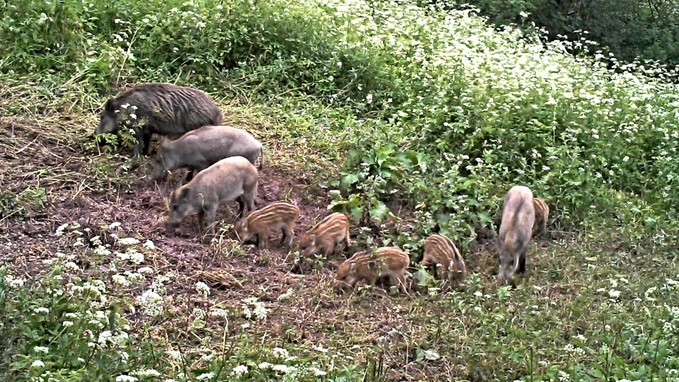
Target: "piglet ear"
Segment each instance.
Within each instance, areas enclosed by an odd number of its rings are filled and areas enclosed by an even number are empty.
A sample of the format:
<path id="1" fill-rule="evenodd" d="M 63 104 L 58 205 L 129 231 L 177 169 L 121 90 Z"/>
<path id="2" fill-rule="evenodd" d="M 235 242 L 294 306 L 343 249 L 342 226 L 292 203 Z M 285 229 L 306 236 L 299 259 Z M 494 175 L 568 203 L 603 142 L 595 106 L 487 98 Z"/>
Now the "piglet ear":
<path id="1" fill-rule="evenodd" d="M 188 187 L 183 187 L 179 194 L 179 198 L 183 199 L 188 197 L 191 191 L 192 190 Z"/>

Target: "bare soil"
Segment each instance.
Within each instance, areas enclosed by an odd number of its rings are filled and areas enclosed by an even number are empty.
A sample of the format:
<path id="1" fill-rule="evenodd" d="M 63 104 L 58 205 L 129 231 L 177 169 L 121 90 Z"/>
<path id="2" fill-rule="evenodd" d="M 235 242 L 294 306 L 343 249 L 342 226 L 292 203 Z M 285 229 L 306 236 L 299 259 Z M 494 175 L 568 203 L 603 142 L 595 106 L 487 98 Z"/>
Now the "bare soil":
<path id="1" fill-rule="evenodd" d="M 400 333 L 407 327 L 416 331 L 427 330 L 411 320 L 416 296 L 391 296 L 383 290 L 338 296 L 332 289 L 334 264 L 342 260 L 342 254 L 305 274 L 293 273 L 294 259 L 289 250 L 280 246 L 276 237 L 271 238 L 270 251 L 258 251 L 252 246 L 239 247 L 228 223 L 234 223 L 235 202 L 220 209 L 218 216 L 222 221 L 220 234 L 213 240 L 200 234 L 195 216 L 182 223 L 179 236 L 167 237 L 163 225 L 169 196 L 184 174 L 176 173 L 163 183 L 157 184 L 146 177 L 152 167 L 148 159 L 135 160 L 125 156 L 103 158 L 84 149 L 87 132 L 73 121 L 60 119 L 48 126 L 24 119 L 11 117 L 0 119 L 0 202 L 4 213 L 0 218 L 0 261 L 30 280 L 39 280 L 49 268 L 49 262 L 64 244 L 55 235 L 56 228 L 64 223 L 77 222 L 91 236 L 99 235 L 106 244 L 116 241 L 100 228 L 119 221 L 128 236 L 153 241 L 156 249 L 146 259 L 158 273 L 172 276 L 166 290 L 175 303 L 170 306 L 172 323 L 159 323 L 156 334 L 168 338 L 171 343 L 196 342 L 187 329 L 192 320 L 192 308 L 218 306 L 238 310 L 246 298 L 255 297 L 268 303 L 269 315 L 266 321 L 251 328 L 263 338 L 270 338 L 274 347 L 289 344 L 330 347 L 360 362 L 374 362 L 383 367 L 389 380 L 414 380 L 459 375 L 463 366 L 446 363 L 414 363 L 415 351 Z M 276 200 L 288 200 L 300 206 L 301 216 L 295 230 L 296 238 L 327 214 L 327 192 L 313 183 L 313 176 L 300 173 L 292 163 L 275 154 L 277 150 L 291 150 L 272 141 L 267 143 L 269 154 L 260 175 L 257 204 L 259 208 Z M 85 275 L 92 277 L 107 277 L 106 265 L 85 259 L 78 259 L 77 263 Z M 212 286 L 211 295 L 206 299 L 196 293 L 194 284 L 200 280 Z M 127 318 L 133 322 L 149 319 L 128 310 Z M 294 290 L 292 297 L 284 302 L 276 299 L 290 288 Z M 133 298 L 132 290 L 122 288 L 111 293 Z"/>

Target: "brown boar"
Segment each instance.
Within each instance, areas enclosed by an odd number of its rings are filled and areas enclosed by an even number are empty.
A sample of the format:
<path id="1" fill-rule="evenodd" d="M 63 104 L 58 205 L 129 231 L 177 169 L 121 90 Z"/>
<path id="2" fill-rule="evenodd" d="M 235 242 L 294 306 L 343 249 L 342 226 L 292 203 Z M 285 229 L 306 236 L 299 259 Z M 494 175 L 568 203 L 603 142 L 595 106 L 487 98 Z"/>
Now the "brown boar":
<path id="1" fill-rule="evenodd" d="M 502 284 L 510 282 L 515 272 L 521 273 L 525 272 L 526 255 L 531 236 L 532 229 L 535 219 L 535 213 L 532 193 L 530 189 L 524 186 L 513 186 L 505 197 L 503 208 L 502 220 L 499 232 L 498 241 L 500 265 L 498 276 L 498 281 Z"/>
<path id="2" fill-rule="evenodd" d="M 275 202 L 266 206 L 259 210 L 254 211 L 236 223 L 234 228 L 240 240 L 245 244 L 255 238 L 257 247 L 267 249 L 269 233 L 281 230 L 282 232 L 281 244 L 287 242 L 287 246 L 291 247 L 294 234 L 294 226 L 300 215 L 300 210 L 296 205 L 284 202 Z"/>
<path id="3" fill-rule="evenodd" d="M 172 193 L 169 218 L 167 224 L 167 233 L 172 234 L 186 216 L 197 214 L 201 230 L 207 217 L 206 223 L 213 233 L 215 232 L 213 225 L 217 210 L 220 204 L 237 198 L 239 203 L 239 216 L 242 216 L 246 209 L 250 211 L 254 210 L 254 202 L 256 197 L 258 172 L 255 166 L 244 157 L 234 156 L 219 161 L 198 174 L 188 183 L 178 188 Z"/>
<path id="4" fill-rule="evenodd" d="M 459 286 L 465 279 L 467 272 L 464 260 L 460 253 L 452 241 L 447 236 L 435 234 L 427 238 L 424 243 L 424 255 L 421 264 L 423 267 L 435 266 L 437 277 L 442 280 L 447 280 L 455 287 Z"/>
<path id="5" fill-rule="evenodd" d="M 379 277 L 388 277 L 391 286 L 398 286 L 402 293 L 406 293 L 406 279 L 405 272 L 410 263 L 410 259 L 407 253 L 395 247 L 383 247 L 373 251 L 368 251 L 358 252 L 339 266 L 335 281 L 335 289 L 338 291 L 354 287 L 359 281 L 363 280 L 370 285 L 374 286 Z"/>
<path id="6" fill-rule="evenodd" d="M 186 133 L 176 140 L 163 139 L 156 157 L 153 175 L 153 180 L 161 180 L 166 176 L 167 172 L 179 168 L 186 167 L 190 170 L 184 182 L 190 181 L 194 173 L 199 172 L 222 159 L 233 156 L 243 156 L 254 165 L 262 152 L 262 144 L 246 131 L 228 126 L 204 126 Z"/>
<path id="7" fill-rule="evenodd" d="M 533 225 L 532 232 L 532 237 L 535 237 L 540 234 L 546 231 L 549 215 L 549 207 L 546 202 L 542 199 L 538 198 L 534 198 L 533 202 L 535 213 L 535 221 Z"/>
<path id="8" fill-rule="evenodd" d="M 187 132 L 206 125 L 220 125 L 222 121 L 222 115 L 218 106 L 203 92 L 196 89 L 165 83 L 148 83 L 138 85 L 121 93 L 117 96 L 108 100 L 105 105 L 95 134 L 108 133 L 115 133 L 119 131 L 119 124 L 131 122 L 137 139 L 135 147 L 135 155 L 148 155 L 152 134 L 165 135 L 175 139 Z"/>
<path id="9" fill-rule="evenodd" d="M 304 234 L 300 240 L 299 247 L 300 253 L 305 256 L 310 256 L 317 253 L 327 256 L 335 252 L 337 244 L 343 242 L 346 248 L 350 247 L 349 220 L 345 215 L 340 213 L 332 213 L 326 217 Z"/>

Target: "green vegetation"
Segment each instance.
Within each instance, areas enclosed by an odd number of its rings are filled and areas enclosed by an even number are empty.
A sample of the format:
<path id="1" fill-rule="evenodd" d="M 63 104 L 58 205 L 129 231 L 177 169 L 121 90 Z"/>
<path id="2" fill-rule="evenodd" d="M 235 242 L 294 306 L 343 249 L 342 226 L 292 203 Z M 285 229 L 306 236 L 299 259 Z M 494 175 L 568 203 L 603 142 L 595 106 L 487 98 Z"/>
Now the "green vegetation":
<path id="1" fill-rule="evenodd" d="M 202 88 L 229 110 L 227 120 L 263 125 L 260 135 L 280 164 L 312 170 L 331 208 L 351 214 L 359 246 L 396 243 L 418 260 L 422 239 L 436 227 L 459 243 L 474 273 L 466 290 L 442 294 L 434 288 L 415 298 L 375 296 L 366 289 L 328 308 L 330 281 L 320 276 L 320 284 L 282 299 L 258 289 L 269 300 L 241 299 L 236 307 L 210 302 L 207 288 L 187 279 L 189 297 L 172 293 L 169 275 L 149 267 L 143 255 L 153 248 L 122 244 L 106 228 L 62 226 L 58 242 L 48 251 L 60 254 L 45 279 L 22 282 L 10 265 L 0 273 L 0 326 L 3 331 L 0 376 L 10 380 L 226 380 L 388 380 L 407 365 L 419 379 L 514 380 L 674 380 L 679 377 L 679 308 L 675 298 L 679 273 L 674 235 L 679 225 L 678 90 L 672 74 L 655 65 L 619 64 L 600 53 L 574 56 L 568 52 L 584 51 L 582 42 L 546 41 L 539 33 L 506 27 L 498 30 L 469 10 L 442 10 L 406 2 L 368 1 L 99 1 L 67 0 L 56 2 L 0 1 L 0 70 L 3 117 L 35 123 L 46 121 L 43 134 L 47 142 L 68 142 L 91 155 L 97 151 L 83 137 L 94 129 L 97 111 L 120 86 L 145 81 L 168 81 Z M 525 184 L 551 205 L 551 240 L 546 248 L 531 248 L 529 277 L 515 290 L 492 287 L 493 254 L 471 250 L 495 235 L 503 195 L 513 184 Z M 111 135 L 104 153 L 81 166 L 84 176 L 67 195 L 77 202 L 85 189 L 97 193 L 134 192 L 137 163 L 109 153 L 119 145 Z M 40 181 L 19 188 L 13 183 L 0 193 L 0 222 L 31 222 L 31 211 L 43 211 L 67 192 Z M 329 317 L 302 330 L 286 322 L 279 329 L 267 312 L 278 311 L 276 319 L 298 315 L 284 308 L 312 302 L 340 320 L 328 328 Z M 397 314 L 388 330 L 367 324 L 383 306 L 384 315 Z M 232 260 L 240 256 L 233 246 L 211 243 L 209 249 Z M 175 305 L 188 306 L 188 319 L 170 308 Z M 276 157 L 275 149 L 283 146 L 293 158 Z M 149 297 L 162 312 L 144 310 Z M 420 289 L 438 284 L 424 278 Z M 356 320 L 341 320 L 342 315 L 359 314 Z M 380 333 L 358 334 L 367 327 Z M 52 132 L 64 129 L 66 140 Z"/>

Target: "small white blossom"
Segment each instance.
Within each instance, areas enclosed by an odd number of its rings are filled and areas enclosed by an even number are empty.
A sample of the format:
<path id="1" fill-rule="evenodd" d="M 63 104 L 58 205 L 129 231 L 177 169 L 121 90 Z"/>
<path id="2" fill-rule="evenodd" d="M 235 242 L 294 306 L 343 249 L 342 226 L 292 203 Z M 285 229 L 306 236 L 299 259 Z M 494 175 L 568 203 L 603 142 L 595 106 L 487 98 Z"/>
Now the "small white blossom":
<path id="1" fill-rule="evenodd" d="M 134 382 L 138 381 L 138 378 L 132 376 L 126 375 L 119 375 L 121 376 L 117 376 L 115 380 L 117 382 Z"/>
<path id="2" fill-rule="evenodd" d="M 74 325 L 75 324 L 71 321 L 64 321 L 62 324 L 63 327 L 66 328 Z"/>
<path id="3" fill-rule="evenodd" d="M 41 352 L 47 354 L 49 353 L 49 349 L 48 347 L 40 346 L 36 346 L 35 345 L 34 350 L 36 353 Z"/>
<path id="4" fill-rule="evenodd" d="M 308 370 L 311 370 L 315 377 L 316 376 L 324 376 L 327 374 L 326 372 L 315 367 L 312 367 Z"/>
<path id="5" fill-rule="evenodd" d="M 147 377 L 158 377 L 161 375 L 157 370 L 153 369 L 144 369 L 146 370 L 141 370 L 133 372 L 134 375 L 144 378 Z"/>
<path id="6" fill-rule="evenodd" d="M 286 349 L 277 347 L 272 350 L 274 356 L 280 358 L 287 358 L 289 357 L 289 353 Z"/>
<path id="7" fill-rule="evenodd" d="M 33 368 L 41 368 L 45 367 L 45 365 L 43 361 L 39 360 L 35 360 L 31 365 L 30 367 Z"/>
<path id="8" fill-rule="evenodd" d="M 612 298 L 618 298 L 620 296 L 621 292 L 617 290 L 613 289 L 608 292 L 608 295 Z"/>
<path id="9" fill-rule="evenodd" d="M 278 372 L 284 373 L 284 374 L 295 370 L 297 369 L 293 366 L 291 366 L 280 364 L 278 364 L 273 366 L 272 365 L 271 369 Z"/>
<path id="10" fill-rule="evenodd" d="M 37 314 L 49 314 L 49 309 L 44 307 L 41 307 L 34 309 L 34 311 Z"/>
<path id="11" fill-rule="evenodd" d="M 265 362 L 263 362 L 258 365 L 259 370 L 260 369 L 264 369 L 263 370 L 271 368 L 273 365 L 271 363 Z"/>
<path id="12" fill-rule="evenodd" d="M 205 283 L 200 281 L 195 284 L 195 288 L 198 293 L 203 296 L 206 297 L 210 295 L 210 289 L 208 285 Z"/>
<path id="13" fill-rule="evenodd" d="M 198 380 L 204 380 L 211 379 L 214 377 L 214 373 L 212 372 L 208 372 L 210 373 L 205 373 L 200 375 L 195 378 Z"/>
<path id="14" fill-rule="evenodd" d="M 154 249 L 155 249 L 155 245 L 152 240 L 148 240 L 144 243 L 144 247 L 151 250 Z"/>
<path id="15" fill-rule="evenodd" d="M 128 246 L 131 245 L 135 245 L 139 243 L 140 242 L 138 239 L 129 237 L 127 238 L 120 238 L 118 242 L 119 244 Z"/>
<path id="16" fill-rule="evenodd" d="M 245 365 L 239 365 L 233 368 L 233 374 L 237 376 L 239 376 L 247 373 L 248 371 L 248 367 Z"/>

